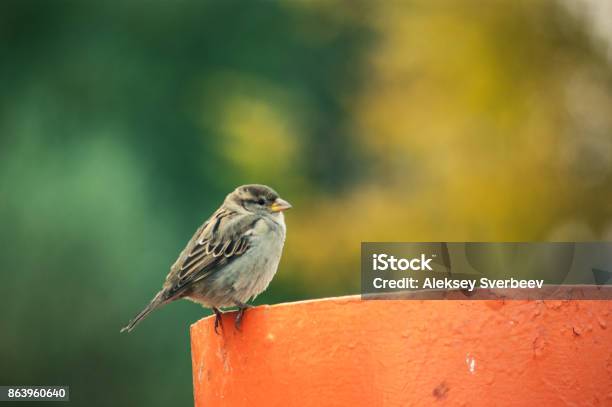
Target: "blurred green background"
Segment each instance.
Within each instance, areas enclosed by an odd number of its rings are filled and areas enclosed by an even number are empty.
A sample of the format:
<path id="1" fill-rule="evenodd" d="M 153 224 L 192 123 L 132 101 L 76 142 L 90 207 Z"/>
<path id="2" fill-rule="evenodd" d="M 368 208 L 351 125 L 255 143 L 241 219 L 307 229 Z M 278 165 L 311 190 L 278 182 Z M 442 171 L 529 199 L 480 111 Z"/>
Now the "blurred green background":
<path id="1" fill-rule="evenodd" d="M 0 205 L 1 239 L 0 384 L 70 384 L 72 405 L 187 406 L 193 404 L 188 326 L 209 312 L 190 302 L 178 302 L 155 313 L 128 336 L 118 331 L 158 290 L 173 261 L 197 227 L 235 186 L 253 182 L 270 184 L 295 206 L 287 215 L 288 237 L 278 276 L 256 303 L 270 303 L 353 293 L 359 290 L 359 250 L 361 241 L 570 240 L 612 239 L 612 87 L 610 18 L 601 18 L 604 1 L 481 1 L 318 2 L 152 1 L 140 2 L 3 1 L 0 5 Z"/>

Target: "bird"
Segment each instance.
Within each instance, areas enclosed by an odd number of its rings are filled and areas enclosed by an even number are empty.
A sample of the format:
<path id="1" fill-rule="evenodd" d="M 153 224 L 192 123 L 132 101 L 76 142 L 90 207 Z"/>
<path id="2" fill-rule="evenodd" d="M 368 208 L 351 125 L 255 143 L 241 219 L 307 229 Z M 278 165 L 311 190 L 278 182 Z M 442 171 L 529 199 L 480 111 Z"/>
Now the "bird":
<path id="1" fill-rule="evenodd" d="M 277 270 L 281 257 L 286 235 L 284 212 L 293 207 L 290 203 L 280 197 L 276 191 L 266 185 L 258 184 L 241 185 L 227 195 L 223 203 L 196 231 L 171 267 L 161 289 L 144 309 L 133 318 L 120 332 L 129 332 L 153 311 L 169 303 L 179 299 L 187 299 L 211 309 L 215 315 L 214 332 L 219 335 L 218 326 L 222 328 L 221 308 L 238 307 L 238 312 L 235 319 L 235 327 L 240 330 L 245 310 L 251 306 L 247 304 L 267 288 Z"/>

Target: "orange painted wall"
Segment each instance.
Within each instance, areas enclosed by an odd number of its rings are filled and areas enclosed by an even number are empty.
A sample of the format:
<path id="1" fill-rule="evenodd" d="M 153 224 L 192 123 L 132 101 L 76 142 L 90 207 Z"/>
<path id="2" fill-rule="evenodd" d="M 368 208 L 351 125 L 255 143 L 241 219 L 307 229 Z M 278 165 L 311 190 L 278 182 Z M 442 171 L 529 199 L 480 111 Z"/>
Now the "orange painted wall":
<path id="1" fill-rule="evenodd" d="M 217 337 L 213 330 L 213 318 L 206 318 L 192 325 L 191 330 L 195 406 L 537 406 L 612 406 L 612 301 L 419 301 L 362 301 L 357 297 L 344 297 L 260 307 L 246 311 L 242 333 L 233 329 L 234 312 L 224 315 L 225 332 Z"/>

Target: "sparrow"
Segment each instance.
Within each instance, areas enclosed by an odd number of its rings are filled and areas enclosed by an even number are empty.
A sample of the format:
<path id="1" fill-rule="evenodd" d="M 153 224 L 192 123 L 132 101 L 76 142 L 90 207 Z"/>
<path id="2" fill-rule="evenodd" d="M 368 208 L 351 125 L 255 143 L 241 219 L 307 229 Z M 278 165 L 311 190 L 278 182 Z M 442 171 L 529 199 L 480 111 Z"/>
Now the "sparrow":
<path id="1" fill-rule="evenodd" d="M 268 186 L 257 184 L 238 186 L 234 191 L 227 195 L 222 205 L 197 230 L 172 266 L 161 289 L 144 309 L 131 320 L 120 332 L 130 331 L 153 311 L 168 303 L 183 298 L 193 301 L 211 309 L 215 314 L 214 331 L 219 335 L 218 328 L 222 323 L 222 307 L 238 307 L 235 325 L 239 331 L 245 310 L 249 307 L 247 303 L 265 290 L 275 274 L 281 257 L 286 234 L 286 229 L 283 212 L 292 207 L 288 202 L 280 198 L 277 192 Z"/>

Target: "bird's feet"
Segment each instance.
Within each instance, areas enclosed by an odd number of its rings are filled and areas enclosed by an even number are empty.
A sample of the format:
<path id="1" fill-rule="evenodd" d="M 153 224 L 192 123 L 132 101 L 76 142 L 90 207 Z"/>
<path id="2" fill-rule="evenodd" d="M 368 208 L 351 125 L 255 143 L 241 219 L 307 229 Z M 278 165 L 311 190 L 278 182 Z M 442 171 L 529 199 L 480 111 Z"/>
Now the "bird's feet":
<path id="1" fill-rule="evenodd" d="M 217 335 L 219 335 L 218 327 L 221 326 L 221 329 L 223 329 L 222 312 L 217 308 L 213 307 L 212 309 L 215 314 L 215 317 L 214 330 Z"/>
<path id="2" fill-rule="evenodd" d="M 242 322 L 244 314 L 246 309 L 251 308 L 252 308 L 252 306 L 244 303 L 236 302 L 236 305 L 239 309 L 237 315 L 235 319 L 235 328 L 239 331 L 241 331 Z"/>

